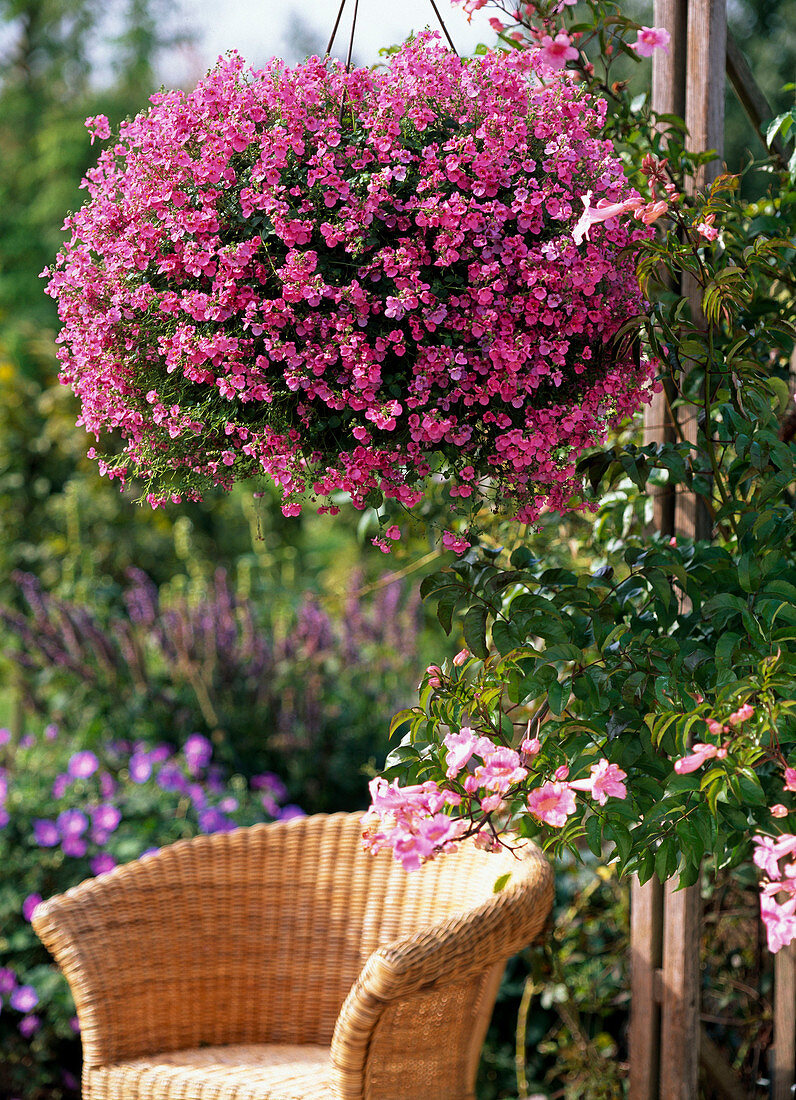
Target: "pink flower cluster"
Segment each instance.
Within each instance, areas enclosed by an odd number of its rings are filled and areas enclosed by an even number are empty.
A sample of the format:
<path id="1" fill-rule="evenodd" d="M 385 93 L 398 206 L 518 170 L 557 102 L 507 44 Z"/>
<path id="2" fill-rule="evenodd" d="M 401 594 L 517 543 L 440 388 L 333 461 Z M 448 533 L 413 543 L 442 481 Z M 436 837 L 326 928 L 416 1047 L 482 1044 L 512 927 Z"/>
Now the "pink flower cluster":
<path id="1" fill-rule="evenodd" d="M 427 859 L 452 845 L 466 829 L 465 819 L 455 819 L 443 812 L 444 807 L 458 805 L 462 798 L 451 791 L 444 791 L 432 780 L 416 786 L 400 787 L 396 780 L 392 785 L 378 776 L 370 782 L 371 807 L 363 819 L 365 848 L 374 854 L 385 848 L 391 849 L 406 870 L 415 870 Z"/>
<path id="2" fill-rule="evenodd" d="M 285 514 L 297 514 L 305 497 L 326 498 L 343 489 L 360 509 L 382 493 L 410 507 L 420 501 L 431 462 L 446 475 L 452 505 L 466 512 L 482 491 L 510 504 L 520 520 L 533 521 L 543 506 L 570 507 L 582 484 L 574 472 L 577 456 L 649 396 L 652 370 L 610 339 L 643 306 L 633 273 L 632 248 L 649 230 L 616 216 L 577 245 L 571 236 L 587 191 L 612 205 L 637 201 L 609 144 L 595 137 L 607 105 L 592 101 L 566 72 L 555 73 L 523 51 L 460 60 L 424 34 L 392 56 L 388 71 L 352 70 L 316 57 L 291 70 L 275 59 L 262 71 L 248 71 L 236 55 L 220 63 L 193 91 L 156 94 L 149 110 L 126 123 L 84 182 L 90 199 L 64 226 L 72 233 L 48 275 L 61 317 L 62 378 L 81 400 L 80 423 L 98 439 L 118 432 L 126 443 L 123 455 L 99 460 L 101 471 L 124 482 L 129 473 L 147 478 L 153 506 L 266 472 L 282 490 Z M 97 117 L 90 129 L 104 135 L 105 122 Z"/>
<path id="3" fill-rule="evenodd" d="M 768 836 L 755 836 L 752 841 L 756 846 L 753 859 L 756 865 L 763 870 L 765 877 L 761 886 L 761 918 L 766 928 L 769 950 L 776 952 L 796 939 L 796 835 L 782 834 L 775 838 Z"/>
<path id="4" fill-rule="evenodd" d="M 477 734 L 471 727 L 463 727 L 457 732 L 449 732 L 444 739 L 447 787 L 431 780 L 419 785 L 401 788 L 396 780 L 391 786 L 383 777 L 373 780 L 370 786 L 372 804 L 365 818 L 365 847 L 374 853 L 389 847 L 406 869 L 411 870 L 459 840 L 469 827 L 465 816 L 454 818 L 443 812 L 446 807 L 458 807 L 472 817 L 510 811 L 529 775 L 528 763 L 539 753 L 541 746 L 537 738 L 523 740 L 519 751 L 495 744 L 489 737 Z M 624 770 L 602 759 L 590 768 L 589 778 L 568 782 L 568 767 L 564 765 L 556 771 L 554 778 L 530 790 L 525 801 L 526 810 L 545 824 L 561 829 L 576 809 L 575 791 L 587 792 L 602 807 L 609 796 L 624 799 L 627 795 Z M 476 832 L 476 840 L 489 849 L 490 833 Z"/>

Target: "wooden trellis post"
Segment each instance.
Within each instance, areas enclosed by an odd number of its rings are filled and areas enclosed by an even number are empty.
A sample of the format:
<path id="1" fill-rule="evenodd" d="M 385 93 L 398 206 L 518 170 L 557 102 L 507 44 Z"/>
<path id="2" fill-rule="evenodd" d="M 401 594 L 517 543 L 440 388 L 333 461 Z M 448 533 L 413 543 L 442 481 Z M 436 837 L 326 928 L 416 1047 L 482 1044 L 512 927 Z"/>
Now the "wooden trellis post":
<path id="1" fill-rule="evenodd" d="M 700 1054 L 713 1082 L 726 1097 L 743 1096 L 728 1067 L 707 1037 L 700 1043 L 699 997 L 700 898 L 698 885 L 678 892 L 654 878 L 642 887 L 633 882 L 631 904 L 630 1100 L 697 1100 Z M 657 51 L 653 63 L 653 109 L 685 118 L 691 151 L 715 149 L 720 157 L 723 147 L 725 73 L 758 133 L 773 114 L 737 46 L 727 34 L 726 0 L 655 0 L 654 25 L 668 28 L 671 38 L 669 54 Z M 775 973 L 774 1044 L 770 1064 L 773 1100 L 793 1100 L 796 1077 L 796 951 L 793 946 L 778 953 Z M 655 497 L 655 527 L 663 534 L 710 538 L 707 513 L 692 496 L 674 495 L 663 488 Z M 645 417 L 645 442 L 673 441 L 677 436 L 665 394 L 657 395 Z M 696 185 L 704 188 L 719 173 L 719 159 L 701 168 Z M 701 313 L 697 286 L 682 287 L 691 299 L 694 317 Z M 686 418 L 678 425 L 686 437 L 695 440 L 695 418 Z M 774 151 L 784 163 L 786 155 L 782 142 L 774 141 Z"/>
<path id="2" fill-rule="evenodd" d="M 631 905 L 630 1100 L 696 1100 L 698 1093 L 699 1049 L 699 982 L 700 904 L 699 885 L 675 892 L 670 881 L 663 887 L 654 879 L 642 887 L 633 883 Z M 726 0 L 655 0 L 654 24 L 665 27 L 671 35 L 669 53 L 656 56 L 653 67 L 653 110 L 685 117 L 690 136 L 689 147 L 696 152 L 715 148 L 721 156 L 723 141 L 726 34 Z M 662 534 L 709 538 L 707 516 L 694 497 L 662 493 L 656 501 L 656 525 Z M 649 408 L 644 430 L 647 441 L 674 440 L 677 434 L 663 393 Z M 696 185 L 703 186 L 718 174 L 718 160 L 703 167 Z M 693 415 L 678 425 L 688 438 L 696 439 L 696 423 Z M 696 288 L 686 287 L 695 313 L 700 309 Z"/>

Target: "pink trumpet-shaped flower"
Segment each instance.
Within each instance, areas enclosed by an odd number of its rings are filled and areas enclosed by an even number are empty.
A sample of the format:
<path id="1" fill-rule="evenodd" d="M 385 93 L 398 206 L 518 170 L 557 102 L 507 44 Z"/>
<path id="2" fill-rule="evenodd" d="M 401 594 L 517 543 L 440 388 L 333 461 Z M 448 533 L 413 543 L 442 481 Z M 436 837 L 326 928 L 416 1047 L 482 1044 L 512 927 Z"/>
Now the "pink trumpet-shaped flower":
<path id="1" fill-rule="evenodd" d="M 604 805 L 608 797 L 623 799 L 627 798 L 627 790 L 624 781 L 628 775 L 615 764 L 610 763 L 604 758 L 591 767 L 589 778 L 570 782 L 570 788 L 588 792 L 600 805 Z"/>
<path id="2" fill-rule="evenodd" d="M 589 240 L 589 233 L 592 225 L 603 222 L 626 213 L 633 212 L 645 205 L 643 199 L 638 195 L 618 203 L 612 203 L 605 199 L 601 199 L 595 207 L 591 206 L 592 191 L 588 191 L 580 198 L 584 206 L 584 211 L 573 230 L 573 239 L 576 245 L 580 245 L 584 239 Z"/>
<path id="3" fill-rule="evenodd" d="M 503 794 L 514 784 L 522 781 L 528 775 L 527 770 L 520 765 L 519 755 L 514 749 L 502 747 L 496 749 L 484 757 L 484 764 L 476 768 L 473 777 L 480 787 Z"/>
<path id="4" fill-rule="evenodd" d="M 578 56 L 578 50 L 572 46 L 570 37 L 565 32 L 561 31 L 554 38 L 546 34 L 541 40 L 539 58 L 549 69 L 558 70 L 563 68 L 567 60 L 575 60 Z"/>
<path id="5" fill-rule="evenodd" d="M 443 742 L 447 750 L 447 778 L 454 778 L 468 762 L 475 752 L 482 757 L 494 750 L 495 746 L 488 738 L 477 736 L 470 727 L 463 727 L 456 733 L 452 732 L 446 735 Z"/>
<path id="6" fill-rule="evenodd" d="M 761 895 L 761 918 L 766 928 L 769 950 L 773 953 L 790 944 L 796 937 L 796 896 L 791 897 L 784 903 L 779 903 L 771 896 Z"/>
<path id="7" fill-rule="evenodd" d="M 636 42 L 629 44 L 630 48 L 635 49 L 640 57 L 651 57 L 655 49 L 661 49 L 668 53 L 671 34 L 664 28 L 658 28 L 642 26 L 638 33 Z"/>
<path id="8" fill-rule="evenodd" d="M 530 812 L 541 821 L 549 825 L 560 828 L 566 824 L 567 817 L 575 812 L 576 806 L 574 795 L 566 783 L 549 781 L 529 793 L 527 802 Z"/>
<path id="9" fill-rule="evenodd" d="M 691 753 L 682 758 L 677 760 L 674 765 L 674 770 L 680 775 L 689 773 L 694 771 L 701 767 L 707 760 L 716 756 L 719 751 L 715 745 L 698 743 L 693 746 Z"/>

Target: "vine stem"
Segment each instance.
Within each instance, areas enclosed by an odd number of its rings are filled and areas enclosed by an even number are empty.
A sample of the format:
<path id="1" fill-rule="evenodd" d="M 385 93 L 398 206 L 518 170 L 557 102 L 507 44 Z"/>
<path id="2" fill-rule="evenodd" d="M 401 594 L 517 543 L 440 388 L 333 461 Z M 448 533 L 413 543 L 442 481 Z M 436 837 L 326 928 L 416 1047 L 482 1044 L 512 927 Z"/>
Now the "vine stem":
<path id="1" fill-rule="evenodd" d="M 515 1060 L 518 1096 L 523 1100 L 528 1096 L 528 1086 L 526 1066 L 526 1053 L 527 1023 L 530 1006 L 535 989 L 535 982 L 533 976 L 529 975 L 525 981 L 518 1013 L 515 1036 Z"/>

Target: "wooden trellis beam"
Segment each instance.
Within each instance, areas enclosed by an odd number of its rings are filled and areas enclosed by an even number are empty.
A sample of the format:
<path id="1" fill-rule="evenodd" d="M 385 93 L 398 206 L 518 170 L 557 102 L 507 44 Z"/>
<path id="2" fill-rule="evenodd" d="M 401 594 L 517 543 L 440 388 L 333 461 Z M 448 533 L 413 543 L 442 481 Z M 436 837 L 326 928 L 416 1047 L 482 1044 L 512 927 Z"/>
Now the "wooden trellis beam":
<path id="1" fill-rule="evenodd" d="M 765 146 L 765 125 L 774 117 L 774 112 L 765 95 L 757 84 L 742 52 L 732 35 L 727 31 L 726 66 L 727 76 L 738 99 Z M 788 158 L 786 147 L 778 134 L 772 142 L 771 149 L 783 166 L 787 164 Z"/>

